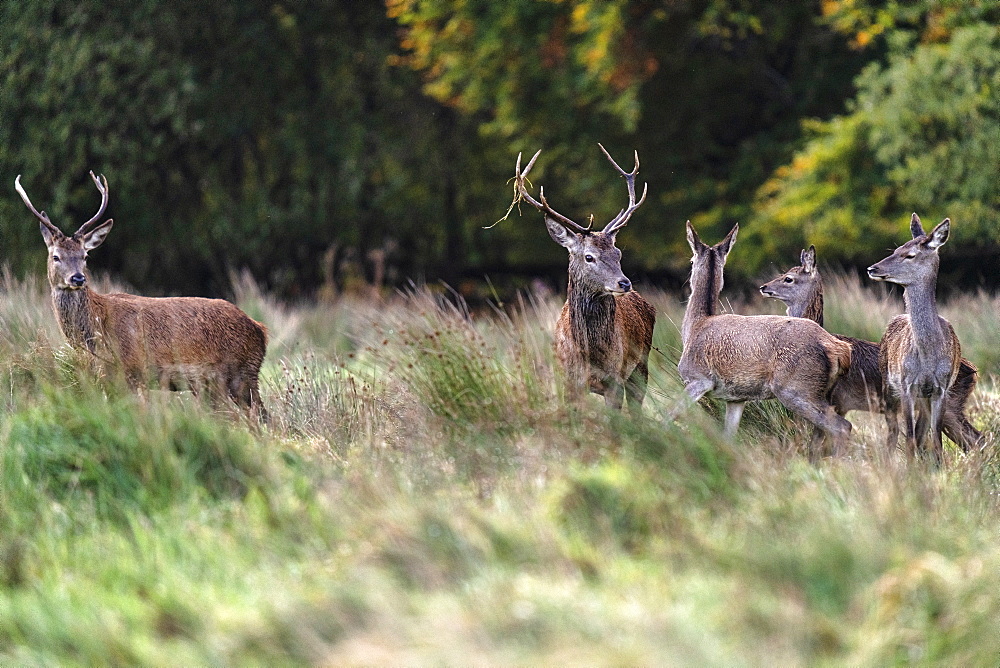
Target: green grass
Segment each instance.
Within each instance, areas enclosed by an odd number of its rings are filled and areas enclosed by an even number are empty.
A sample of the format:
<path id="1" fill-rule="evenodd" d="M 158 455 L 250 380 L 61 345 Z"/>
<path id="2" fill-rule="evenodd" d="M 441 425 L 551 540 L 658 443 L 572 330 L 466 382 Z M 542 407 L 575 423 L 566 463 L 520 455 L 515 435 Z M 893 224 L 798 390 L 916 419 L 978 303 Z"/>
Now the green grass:
<path id="1" fill-rule="evenodd" d="M 645 291 L 659 311 L 645 415 L 609 414 L 596 396 L 568 406 L 550 344 L 559 301 L 524 299 L 505 310 L 471 314 L 423 288 L 380 303 L 348 298 L 329 304 L 280 305 L 243 278 L 234 279 L 239 302 L 270 327 L 273 343 L 262 374 L 262 391 L 272 419 L 263 429 L 212 411 L 191 396 L 153 391 L 140 400 L 63 345 L 41 285 L 7 278 L 0 299 L 0 663 L 21 665 L 562 664 L 774 665 L 995 664 L 1000 656 L 1000 464 L 993 449 L 965 456 L 950 448 L 943 468 L 885 451 L 879 421 L 852 414 L 856 427 L 848 453 L 811 464 L 806 448 L 809 433 L 774 402 L 748 407 L 738 439 L 726 441 L 712 412 L 692 407 L 677 424 L 662 420 L 680 393 L 676 370 L 683 305 L 676 295 Z M 971 408 L 973 420 L 994 441 L 1000 428 L 1000 400 L 994 392 L 998 300 L 980 293 L 942 306 L 983 377 Z M 830 329 L 875 339 L 900 304 L 845 277 L 828 278 Z M 773 311 L 773 305 L 755 301 L 729 306 L 740 313 Z"/>

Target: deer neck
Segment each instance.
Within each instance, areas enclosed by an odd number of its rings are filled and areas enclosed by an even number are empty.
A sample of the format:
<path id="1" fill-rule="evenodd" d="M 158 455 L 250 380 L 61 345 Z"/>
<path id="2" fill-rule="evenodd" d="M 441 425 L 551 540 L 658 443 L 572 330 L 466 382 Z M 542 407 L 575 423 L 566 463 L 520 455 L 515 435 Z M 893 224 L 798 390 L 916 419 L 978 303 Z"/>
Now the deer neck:
<path id="1" fill-rule="evenodd" d="M 812 320 L 822 326 L 824 323 L 824 314 L 823 287 L 821 282 L 817 280 L 812 287 L 807 299 L 802 300 L 802 302 L 789 305 L 786 312 L 790 317 L 798 317 Z"/>
<path id="2" fill-rule="evenodd" d="M 935 294 L 936 280 L 936 275 L 928 281 L 912 284 L 904 288 L 904 300 L 913 335 L 914 343 L 921 357 L 925 358 L 942 350 L 945 339 L 936 306 L 936 298 Z"/>
<path id="3" fill-rule="evenodd" d="M 87 287 L 75 290 L 52 288 L 52 301 L 57 320 L 65 338 L 75 348 L 88 350 L 93 353 L 96 349 L 98 334 L 98 317 L 95 306 L 99 296 Z"/>
<path id="4" fill-rule="evenodd" d="M 702 258 L 698 259 L 691 275 L 691 295 L 686 307 L 681 329 L 682 339 L 682 345 L 686 346 L 692 331 L 695 327 L 706 319 L 719 313 L 718 299 L 722 286 L 722 267 L 718 257 L 710 251 Z"/>
<path id="5" fill-rule="evenodd" d="M 585 290 L 571 279 L 568 292 L 569 316 L 571 334 L 574 341 L 587 359 L 597 366 L 606 358 L 611 350 L 614 337 L 614 324 L 617 306 L 614 296 L 603 292 L 596 293 Z"/>

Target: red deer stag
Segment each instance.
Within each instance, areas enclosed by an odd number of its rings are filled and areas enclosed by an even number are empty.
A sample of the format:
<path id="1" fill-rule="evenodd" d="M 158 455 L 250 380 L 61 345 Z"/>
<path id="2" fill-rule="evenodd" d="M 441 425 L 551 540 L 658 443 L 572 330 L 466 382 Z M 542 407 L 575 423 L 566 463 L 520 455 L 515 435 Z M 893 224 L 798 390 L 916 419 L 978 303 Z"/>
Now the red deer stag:
<path id="1" fill-rule="evenodd" d="M 904 428 L 908 454 L 912 456 L 930 433 L 933 458 L 940 463 L 943 453 L 941 435 L 945 400 L 957 376 L 961 358 L 961 346 L 951 324 L 937 313 L 935 291 L 940 260 L 938 250 L 948 239 L 950 231 L 950 219 L 946 218 L 927 235 L 918 216 L 913 213 L 910 226 L 912 239 L 896 249 L 891 255 L 868 268 L 868 276 L 874 280 L 892 282 L 903 286 L 906 313 L 895 317 L 888 325 L 880 344 L 879 367 L 882 374 L 888 432 L 887 443 L 891 449 L 897 446 L 901 420 Z"/>
<path id="2" fill-rule="evenodd" d="M 834 337 L 812 320 L 769 315 L 749 316 L 719 313 L 718 298 L 723 285 L 723 268 L 738 231 L 738 224 L 715 246 L 704 245 L 689 221 L 686 226 L 688 242 L 692 250 L 691 293 L 682 324 L 683 351 L 677 367 L 688 396 L 695 402 L 707 393 L 726 402 L 725 430 L 731 436 L 736 433 L 746 401 L 776 398 L 792 412 L 815 426 L 813 449 L 823 434 L 832 437 L 838 445 L 846 439 L 852 428 L 850 423 L 836 413 L 828 398 L 836 379 L 847 370 L 851 361 L 851 347 Z"/>
<path id="3" fill-rule="evenodd" d="M 852 348 L 851 366 L 847 373 L 838 380 L 832 395 L 833 404 L 839 414 L 844 415 L 851 410 L 867 411 L 884 413 L 882 373 L 879 369 L 879 344 L 855 338 L 834 334 L 840 339 L 850 344 Z M 801 265 L 792 268 L 759 288 L 763 295 L 784 302 L 789 316 L 809 318 L 822 326 L 824 313 L 822 276 L 816 265 L 815 247 L 811 246 L 800 254 Z M 948 392 L 944 407 L 943 432 L 965 451 L 982 445 L 982 435 L 965 417 L 965 407 L 977 383 L 978 371 L 972 363 L 963 358 L 960 362 L 958 375 Z"/>
<path id="4" fill-rule="evenodd" d="M 35 208 L 20 183 L 20 174 L 15 181 L 15 187 L 27 207 L 40 222 L 40 230 L 48 250 L 47 268 L 54 310 L 61 330 L 72 347 L 88 351 L 112 370 L 121 371 L 130 387 L 139 391 L 151 379 L 165 388 L 178 389 L 185 385 L 195 391 L 204 389 L 211 399 L 217 400 L 225 394 L 260 419 L 267 419 L 258 388 L 258 374 L 266 352 L 267 330 L 234 305 L 224 300 L 187 297 L 151 298 L 128 294 L 100 294 L 90 289 L 86 265 L 88 252 L 100 246 L 113 226 L 112 219 L 97 224 L 109 202 L 107 180 L 89 173 L 102 196 L 99 210 L 71 236 L 64 235 L 49 219 L 46 213 Z"/>
<path id="5" fill-rule="evenodd" d="M 526 177 L 540 154 L 540 149 L 522 171 L 520 153 L 517 160 L 515 180 L 519 199 L 526 201 L 544 214 L 544 220 L 551 238 L 569 251 L 568 296 L 556 325 L 555 336 L 556 354 L 566 373 L 570 394 L 577 397 L 589 387 L 590 391 L 603 395 L 607 406 L 620 409 L 626 395 L 630 412 L 639 413 L 645 395 L 648 377 L 648 360 L 655 320 L 655 308 L 635 291 L 621 270 L 621 251 L 615 247 L 616 235 L 645 200 L 646 186 L 638 202 L 635 195 L 635 178 L 639 168 L 638 153 L 633 171 L 625 172 L 599 143 L 603 154 L 626 180 L 629 199 L 628 205 L 600 231 L 582 226 L 551 208 L 540 187 L 538 201 L 530 195 L 525 186 Z"/>

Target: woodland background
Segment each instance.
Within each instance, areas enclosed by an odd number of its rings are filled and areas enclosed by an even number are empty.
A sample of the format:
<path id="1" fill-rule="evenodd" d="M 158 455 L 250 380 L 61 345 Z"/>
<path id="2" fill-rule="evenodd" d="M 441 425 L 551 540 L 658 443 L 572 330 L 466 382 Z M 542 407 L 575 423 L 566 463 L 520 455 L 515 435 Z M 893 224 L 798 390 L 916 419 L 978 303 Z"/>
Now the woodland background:
<path id="1" fill-rule="evenodd" d="M 944 285 L 996 284 L 989 264 L 1000 238 L 1000 5 L 990 0 L 772 2 L 768 0 L 429 0 L 264 2 L 25 0 L 0 2 L 0 159 L 2 260 L 18 275 L 42 273 L 44 258 L 36 225 L 13 191 L 17 173 L 34 201 L 67 230 L 89 217 L 99 201 L 87 170 L 107 175 L 116 230 L 95 265 L 148 294 L 228 294 L 234 271 L 248 270 L 268 291 L 291 298 L 335 293 L 360 282 L 446 281 L 470 296 L 485 290 L 484 276 L 502 293 L 538 276 L 565 281 L 564 251 L 549 241 L 534 211 L 485 230 L 507 210 L 515 155 L 544 149 L 532 176 L 560 211 L 581 220 L 590 212 L 607 221 L 625 202 L 624 187 L 595 147 L 599 140 L 625 165 L 637 148 L 651 195 L 620 240 L 629 277 L 672 289 L 688 270 L 682 223 L 690 218 L 709 241 L 741 222 L 739 257 L 727 268 L 731 285 L 751 285 L 761 276 L 795 262 L 802 246 L 815 243 L 822 261 L 850 269 L 866 266 L 905 239 L 911 210 L 933 224 L 950 215 L 954 232 L 941 278 Z"/>

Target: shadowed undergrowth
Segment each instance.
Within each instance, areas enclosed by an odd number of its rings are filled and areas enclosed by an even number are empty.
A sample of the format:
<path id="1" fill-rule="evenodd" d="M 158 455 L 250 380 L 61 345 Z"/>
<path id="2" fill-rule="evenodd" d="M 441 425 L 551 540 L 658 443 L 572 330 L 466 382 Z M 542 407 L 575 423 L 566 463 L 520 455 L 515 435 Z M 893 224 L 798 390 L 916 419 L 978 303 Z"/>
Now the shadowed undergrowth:
<path id="1" fill-rule="evenodd" d="M 213 411 L 190 395 L 151 392 L 141 400 L 61 345 L 39 286 L 6 281 L 0 303 L 0 368 L 4 387 L 0 430 L 0 658 L 14 664 L 491 664 L 586 663 L 702 665 L 775 664 L 995 663 L 1000 651 L 992 631 L 1000 621 L 1000 518 L 997 507 L 1000 466 L 992 450 L 963 456 L 951 449 L 942 469 L 885 452 L 877 421 L 858 421 L 849 453 L 813 465 L 807 458 L 808 433 L 771 402 L 748 409 L 738 439 L 725 441 L 711 412 L 692 407 L 677 424 L 662 421 L 679 392 L 675 370 L 682 305 L 674 296 L 647 291 L 659 315 L 645 415 L 609 414 L 597 397 L 567 406 L 552 355 L 551 334 L 559 303 L 527 299 L 507 310 L 473 315 L 424 289 L 380 303 L 358 302 L 290 307 L 273 302 L 241 278 L 238 292 L 256 316 L 281 333 L 263 368 L 262 389 L 272 420 L 261 428 Z M 991 390 L 992 358 L 976 354 L 990 343 L 967 311 L 997 309 L 990 296 L 978 295 L 945 307 L 985 380 L 973 403 L 973 421 L 995 439 L 1000 405 Z M 893 309 L 846 280 L 832 284 L 831 306 L 850 333 L 870 332 L 872 314 Z"/>

